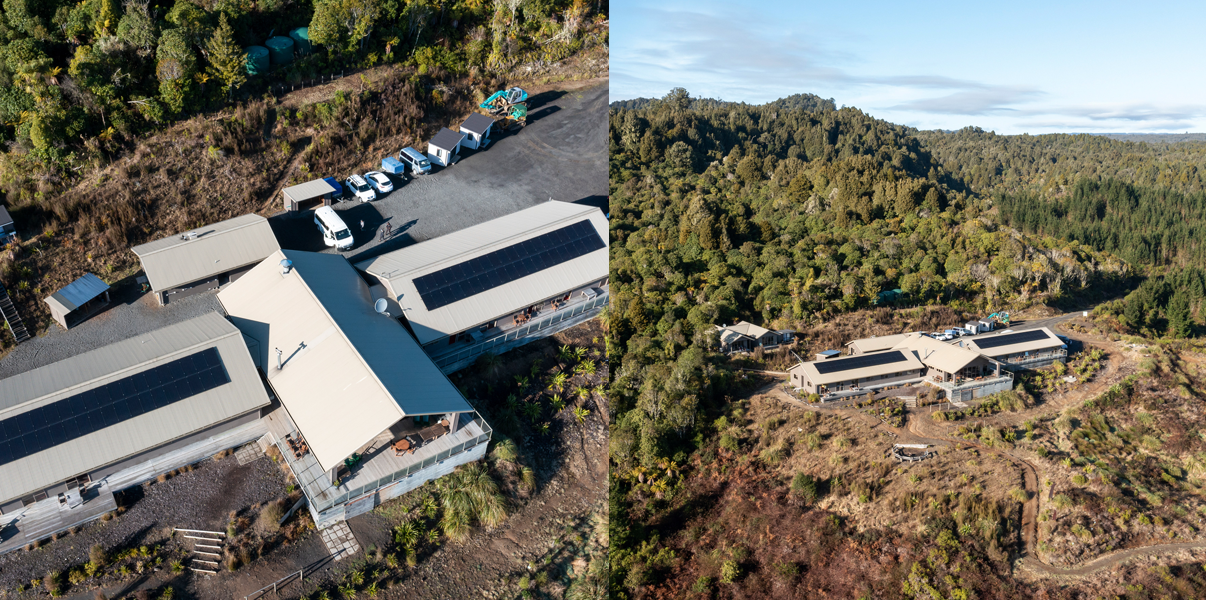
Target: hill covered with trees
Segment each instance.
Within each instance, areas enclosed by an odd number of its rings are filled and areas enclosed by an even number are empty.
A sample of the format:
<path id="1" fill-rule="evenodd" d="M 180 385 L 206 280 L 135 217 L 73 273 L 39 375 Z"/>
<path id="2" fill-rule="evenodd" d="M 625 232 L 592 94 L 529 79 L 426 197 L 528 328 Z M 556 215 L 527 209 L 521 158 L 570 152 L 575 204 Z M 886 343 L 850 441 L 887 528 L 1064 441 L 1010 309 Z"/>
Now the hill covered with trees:
<path id="1" fill-rule="evenodd" d="M 25 191 L 10 184 L 23 170 L 39 172 L 44 188 L 66 181 L 109 158 L 133 138 L 196 113 L 222 107 L 231 99 L 260 94 L 272 83 L 294 83 L 317 76 L 386 63 L 411 64 L 423 75 L 431 71 L 463 74 L 472 71 L 504 72 L 524 60 L 559 60 L 583 48 L 582 34 L 595 20 L 607 20 L 599 2 L 580 0 L 254 0 L 5 0 L 0 17 L 0 140 L 10 148 L 0 166 L 0 180 L 11 194 Z M 315 52 L 263 75 L 248 75 L 243 49 L 306 26 Z"/>
<path id="2" fill-rule="evenodd" d="M 1000 136 L 973 128 L 947 133 L 915 131 L 806 94 L 759 106 L 692 98 L 681 88 L 661 99 L 611 104 L 612 305 L 608 318 L 613 373 L 611 395 L 616 417 L 611 431 L 612 497 L 612 593 L 633 595 L 683 564 L 701 523 L 732 512 L 707 495 L 732 489 L 712 461 L 733 458 L 742 473 L 758 468 L 742 459 L 735 422 L 753 425 L 733 402 L 758 383 L 715 352 L 715 325 L 747 320 L 766 327 L 812 331 L 845 313 L 875 306 L 882 290 L 902 289 L 905 304 L 940 304 L 967 313 L 1124 296 L 1101 307 L 1124 328 L 1153 337 L 1195 335 L 1206 288 L 1206 273 L 1201 269 L 1206 145 L 1196 141 L 1134 142 L 1089 135 Z M 736 561 L 737 547 L 729 553 L 751 581 L 794 580 L 777 564 Z M 987 598 L 999 593 L 1003 581 L 987 574 L 969 587 Z M 691 567 L 723 573 L 722 555 L 691 557 Z M 838 476 L 831 489 L 853 494 L 850 481 Z M 691 474 L 709 472 L 713 491 Z M 984 565 L 1003 565 L 990 547 Z M 835 521 L 829 533 L 854 537 Z M 746 551 L 775 553 L 761 546 Z"/>

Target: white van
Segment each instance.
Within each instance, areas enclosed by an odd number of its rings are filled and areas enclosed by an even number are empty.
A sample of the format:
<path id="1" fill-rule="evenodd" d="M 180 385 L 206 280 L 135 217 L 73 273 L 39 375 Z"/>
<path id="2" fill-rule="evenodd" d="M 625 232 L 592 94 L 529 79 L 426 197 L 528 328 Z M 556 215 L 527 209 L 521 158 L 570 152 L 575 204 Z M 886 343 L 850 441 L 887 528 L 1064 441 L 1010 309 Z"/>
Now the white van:
<path id="1" fill-rule="evenodd" d="M 314 220 L 323 236 L 325 244 L 330 247 L 336 247 L 339 251 L 350 250 L 354 244 L 353 234 L 333 208 L 328 206 L 324 206 L 316 209 Z"/>
<path id="2" fill-rule="evenodd" d="M 431 171 L 431 165 L 429 160 L 426 155 L 411 147 L 405 147 L 398 153 L 397 158 L 404 164 L 416 175 L 425 174 Z"/>

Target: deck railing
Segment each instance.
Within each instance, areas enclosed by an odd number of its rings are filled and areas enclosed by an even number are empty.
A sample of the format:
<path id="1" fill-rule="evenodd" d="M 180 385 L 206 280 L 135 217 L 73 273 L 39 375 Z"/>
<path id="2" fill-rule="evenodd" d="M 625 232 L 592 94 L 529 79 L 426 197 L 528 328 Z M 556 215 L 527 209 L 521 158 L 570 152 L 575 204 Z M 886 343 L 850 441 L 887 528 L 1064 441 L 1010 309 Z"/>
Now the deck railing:
<path id="1" fill-rule="evenodd" d="M 609 300 L 609 292 L 605 290 L 593 299 L 578 303 L 559 310 L 542 319 L 532 321 L 527 324 L 510 329 L 465 348 L 460 348 L 446 354 L 437 354 L 431 357 L 437 367 L 441 369 L 476 357 L 511 342 L 549 328 L 587 312 L 606 305 Z"/>
<path id="2" fill-rule="evenodd" d="M 318 468 L 316 461 L 311 465 L 294 468 L 294 473 L 317 513 L 321 513 L 329 509 L 346 503 L 350 500 L 405 478 L 447 459 L 473 449 L 483 443 L 488 443 L 492 436 L 492 429 L 475 410 L 472 422 L 478 426 L 482 433 L 453 447 L 409 465 L 383 477 L 342 493 L 326 479 L 327 473 Z M 276 440 L 277 447 L 292 467 L 302 462 L 292 458 L 291 454 L 282 444 L 282 440 Z"/>

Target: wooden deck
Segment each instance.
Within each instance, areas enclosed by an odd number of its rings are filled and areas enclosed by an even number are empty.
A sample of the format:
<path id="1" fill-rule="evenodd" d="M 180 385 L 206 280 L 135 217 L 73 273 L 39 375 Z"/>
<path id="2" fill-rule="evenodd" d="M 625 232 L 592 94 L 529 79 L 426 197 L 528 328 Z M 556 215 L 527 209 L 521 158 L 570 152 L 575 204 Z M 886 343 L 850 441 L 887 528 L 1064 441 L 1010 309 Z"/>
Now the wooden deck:
<path id="1" fill-rule="evenodd" d="M 34 504 L 12 513 L 0 528 L 0 554 L 18 549 L 29 543 L 95 519 L 117 508 L 114 496 L 108 485 L 103 483 L 91 486 L 85 495 L 83 504 L 71 509 L 59 502 L 57 496 Z"/>

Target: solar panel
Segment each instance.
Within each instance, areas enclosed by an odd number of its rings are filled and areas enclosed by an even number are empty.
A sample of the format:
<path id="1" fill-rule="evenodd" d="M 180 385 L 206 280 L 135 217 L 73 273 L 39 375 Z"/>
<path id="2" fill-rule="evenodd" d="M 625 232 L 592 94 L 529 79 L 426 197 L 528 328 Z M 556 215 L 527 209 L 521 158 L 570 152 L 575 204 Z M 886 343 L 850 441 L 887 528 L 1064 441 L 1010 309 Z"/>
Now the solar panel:
<path id="1" fill-rule="evenodd" d="M 895 351 L 862 355 L 839 359 L 831 359 L 814 363 L 815 367 L 820 374 L 827 374 L 861 368 L 877 366 L 899 362 L 905 362 L 907 359 L 901 351 Z"/>
<path id="2" fill-rule="evenodd" d="M 0 421 L 0 465 L 18 460 L 82 436 L 86 435 L 231 382 L 216 348 L 209 348 L 130 376 Z"/>
<path id="3" fill-rule="evenodd" d="M 605 244 L 589 220 L 584 220 L 417 278 L 414 283 L 427 310 L 433 310 L 572 260 L 603 248 Z"/>
<path id="4" fill-rule="evenodd" d="M 994 336 L 974 340 L 976 346 L 982 349 L 988 349 L 1002 346 L 1048 339 L 1050 338 L 1043 330 L 1034 330 L 1024 332 Z"/>

